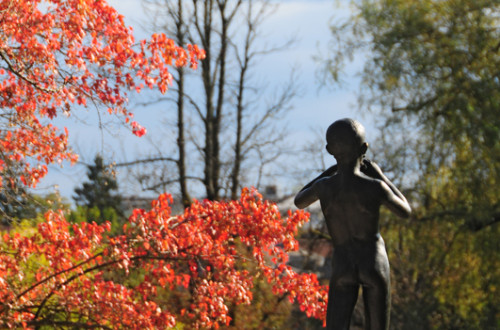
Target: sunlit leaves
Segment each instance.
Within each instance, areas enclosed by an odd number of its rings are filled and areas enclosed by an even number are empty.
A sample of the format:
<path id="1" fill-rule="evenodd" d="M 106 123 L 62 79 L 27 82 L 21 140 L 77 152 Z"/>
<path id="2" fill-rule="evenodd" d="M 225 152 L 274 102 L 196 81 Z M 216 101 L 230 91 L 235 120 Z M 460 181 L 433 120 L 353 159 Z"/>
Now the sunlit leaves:
<path id="1" fill-rule="evenodd" d="M 46 164 L 68 160 L 74 162 L 77 158 L 68 148 L 68 131 L 61 132 L 46 122 L 63 112 L 68 116 L 78 105 L 101 107 L 122 117 L 125 123 L 129 123 L 134 134 L 141 136 L 147 131 L 131 119 L 134 115 L 126 109 L 129 91 L 137 92 L 146 86 L 152 88 L 157 86 L 164 94 L 172 78 L 167 68 L 172 65 L 196 67 L 197 61 L 204 53 L 195 46 L 188 46 L 187 50 L 178 47 L 163 34 L 153 35 L 150 40 L 144 40 L 136 45 L 131 29 L 124 24 L 123 17 L 104 1 L 84 0 L 48 1 L 22 1 L 1 1 L 0 6 L 0 142 L 0 170 L 23 161 L 25 175 L 20 179 L 28 186 L 34 186 L 46 173 Z"/>
<path id="2" fill-rule="evenodd" d="M 271 284 L 275 295 L 288 295 L 289 301 L 297 301 L 301 309 L 309 316 L 323 319 L 325 315 L 327 288 L 320 285 L 314 274 L 297 274 L 286 262 L 288 258 L 286 252 L 297 249 L 298 244 L 293 237 L 299 225 L 308 220 L 306 213 L 299 211 L 282 218 L 276 205 L 262 200 L 255 190 L 244 190 L 240 200 L 224 202 L 196 202 L 179 215 L 173 216 L 170 209 L 171 197 L 165 194 L 153 202 L 150 211 L 135 209 L 124 229 L 124 235 L 110 237 L 106 234 L 110 229 L 109 223 L 101 225 L 85 223 L 69 225 L 61 213 L 49 212 L 34 234 L 27 236 L 16 234 L 5 234 L 1 240 L 0 285 L 0 322 L 10 327 L 27 326 L 32 327 L 59 321 L 78 326 L 78 322 L 92 326 L 120 327 L 141 329 L 174 326 L 178 320 L 193 327 L 216 328 L 230 322 L 229 305 L 248 304 L 253 300 L 252 291 L 255 275 L 237 264 L 252 262 L 259 274 Z M 165 310 L 158 295 L 159 289 L 185 289 L 192 297 L 186 305 L 179 307 L 179 312 Z M 132 271 L 143 270 L 143 275 L 126 285 L 106 278 L 104 271 L 121 270 L 125 275 Z M 236 247 L 236 243 L 246 245 L 253 254 L 241 254 Z"/>
<path id="3" fill-rule="evenodd" d="M 500 58 L 498 16 L 500 9 L 498 1 L 487 0 L 475 1 L 396 0 L 392 1 L 379 0 L 361 1 L 353 0 L 358 11 L 346 24 L 335 29 L 336 37 L 342 42 L 333 49 L 339 55 L 329 61 L 343 61 L 346 54 L 351 54 L 354 49 L 363 49 L 366 53 L 365 69 L 363 75 L 364 88 L 362 97 L 367 107 L 382 108 L 395 111 L 391 119 L 406 116 L 414 118 L 421 126 L 428 128 L 436 124 L 439 129 L 439 141 L 454 141 L 464 136 L 478 145 L 498 141 L 500 124 L 498 115 L 500 74 L 498 69 Z"/>
<path id="4" fill-rule="evenodd" d="M 489 253 L 498 250 L 498 224 L 500 220 L 500 111 L 500 56 L 499 2 L 492 0 L 376 0 L 353 1 L 359 10 L 341 26 L 334 30 L 336 38 L 344 42 L 331 49 L 341 54 L 331 62 L 337 65 L 356 49 L 365 49 L 366 66 L 363 75 L 363 106 L 375 109 L 381 124 L 381 139 L 384 143 L 378 152 L 407 188 L 409 200 L 413 203 L 412 223 L 394 225 L 387 235 L 389 252 L 396 250 L 390 259 L 397 289 L 393 293 L 393 324 L 399 328 L 496 328 L 499 320 L 498 300 L 490 288 L 498 286 L 497 258 Z"/>

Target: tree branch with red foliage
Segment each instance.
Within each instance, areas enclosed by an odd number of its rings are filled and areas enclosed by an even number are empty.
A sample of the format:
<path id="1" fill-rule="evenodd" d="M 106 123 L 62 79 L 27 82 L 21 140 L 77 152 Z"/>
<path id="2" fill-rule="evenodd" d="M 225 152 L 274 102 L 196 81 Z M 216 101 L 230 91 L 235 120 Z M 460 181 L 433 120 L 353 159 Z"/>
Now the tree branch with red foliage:
<path id="1" fill-rule="evenodd" d="M 136 329 L 173 327 L 178 322 L 197 328 L 216 328 L 231 321 L 227 308 L 231 304 L 247 304 L 251 302 L 254 277 L 260 276 L 271 283 L 275 293 L 296 301 L 310 316 L 325 319 L 327 288 L 320 285 L 314 274 L 297 274 L 287 264 L 287 252 L 299 248 L 294 236 L 299 225 L 307 220 L 307 214 L 300 211 L 290 213 L 283 219 L 276 205 L 263 200 L 256 191 L 245 189 L 239 201 L 195 202 L 180 215 L 172 216 L 170 208 L 171 198 L 165 194 L 152 203 L 151 211 L 135 210 L 120 236 L 109 237 L 110 223 L 99 225 L 92 223 L 69 224 L 61 212 L 49 212 L 32 234 L 6 233 L 0 238 L 0 325 L 9 328 L 31 328 L 43 325 L 75 326 L 85 328 L 126 328 Z M 155 34 L 149 39 L 135 43 L 131 28 L 124 26 L 123 17 L 103 0 L 20 0 L 0 2 L 0 175 L 16 165 L 17 179 L 27 186 L 34 187 L 47 172 L 47 164 L 66 160 L 77 161 L 68 146 L 68 130 L 61 131 L 50 124 L 50 120 L 62 112 L 69 114 L 90 102 L 122 117 L 136 136 L 145 135 L 145 129 L 133 120 L 133 114 L 127 110 L 128 93 L 141 91 L 145 86 L 165 92 L 172 79 L 168 69 L 171 65 L 196 67 L 198 60 L 204 57 L 203 51 L 190 44 L 184 49 L 177 46 L 163 34 Z M 190 302 L 177 311 L 167 309 L 159 297 L 158 290 L 183 290 L 190 295 Z M 259 275 L 252 274 L 238 263 L 254 262 Z M 238 253 L 237 245 L 244 245 L 251 252 L 250 256 Z M 128 273 L 132 270 L 141 274 L 132 281 Z"/>
<path id="2" fill-rule="evenodd" d="M 294 237 L 299 225 L 308 220 L 307 214 L 301 211 L 291 212 L 283 219 L 276 205 L 263 200 L 255 190 L 245 189 L 239 201 L 215 202 L 209 201 L 195 202 L 180 215 L 172 216 L 170 207 L 171 197 L 165 194 L 152 203 L 151 211 L 135 210 L 124 227 L 124 234 L 113 237 L 106 236 L 110 224 L 69 224 L 60 212 L 47 213 L 45 222 L 39 224 L 37 231 L 30 237 L 5 234 L 0 244 L 6 253 L 0 254 L 0 314 L 0 322 L 10 327 L 33 326 L 46 322 L 54 309 L 60 310 L 56 320 L 71 322 L 77 314 L 78 319 L 89 326 L 140 328 L 172 327 L 178 322 L 197 328 L 215 328 L 230 323 L 229 304 L 250 304 L 252 300 L 252 288 L 255 275 L 242 268 L 239 263 L 253 262 L 261 277 L 272 284 L 274 293 L 296 302 L 309 316 L 324 319 L 326 309 L 327 287 L 320 284 L 314 274 L 297 274 L 287 263 L 287 252 L 297 249 L 298 244 Z M 191 296 L 190 302 L 177 311 L 167 311 L 158 295 L 158 290 L 182 290 Z M 120 272 L 126 279 L 130 270 L 144 274 L 133 286 L 105 277 L 110 272 Z M 250 248 L 251 256 L 242 256 L 235 247 L 238 243 Z"/>
<path id="3" fill-rule="evenodd" d="M 139 92 L 146 86 L 152 88 L 156 86 L 164 94 L 172 78 L 167 68 L 172 65 L 196 67 L 198 59 L 204 58 L 204 52 L 191 44 L 184 49 L 177 46 L 163 34 L 155 34 L 149 39 L 136 43 L 131 28 L 125 26 L 123 17 L 103 0 L 68 0 L 64 1 L 46 0 L 1 1 L 0 9 L 0 146 L 2 153 L 0 160 L 0 173 L 10 162 L 23 163 L 23 175 L 19 178 L 26 186 L 34 186 L 47 173 L 46 164 L 65 160 L 76 161 L 76 156 L 68 147 L 68 132 L 59 130 L 41 119 L 51 119 L 63 112 L 67 114 L 91 101 L 111 113 L 119 114 L 137 136 L 145 135 L 146 130 L 133 120 L 133 114 L 127 110 L 128 92 Z"/>

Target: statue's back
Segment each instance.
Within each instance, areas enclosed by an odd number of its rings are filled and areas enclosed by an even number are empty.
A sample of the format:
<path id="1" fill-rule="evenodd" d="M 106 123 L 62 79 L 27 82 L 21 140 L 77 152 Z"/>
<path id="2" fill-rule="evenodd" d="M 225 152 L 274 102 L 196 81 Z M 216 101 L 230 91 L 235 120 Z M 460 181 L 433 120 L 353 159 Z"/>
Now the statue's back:
<path id="1" fill-rule="evenodd" d="M 337 174 L 331 177 L 319 181 L 317 187 L 322 209 L 328 229 L 333 241 L 334 245 L 340 245 L 353 239 L 372 241 L 379 236 L 379 210 L 382 202 L 380 185 L 380 181 L 375 179 L 369 178 L 362 174 L 353 176 L 347 179 Z"/>

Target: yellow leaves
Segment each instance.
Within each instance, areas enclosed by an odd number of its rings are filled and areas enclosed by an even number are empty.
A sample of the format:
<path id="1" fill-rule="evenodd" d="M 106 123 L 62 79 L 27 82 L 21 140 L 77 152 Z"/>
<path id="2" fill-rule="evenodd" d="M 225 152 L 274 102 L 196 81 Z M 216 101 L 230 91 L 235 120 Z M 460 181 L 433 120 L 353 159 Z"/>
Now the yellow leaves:
<path id="1" fill-rule="evenodd" d="M 386 88 L 388 90 L 392 90 L 394 89 L 398 86 L 399 82 L 399 78 L 393 75 L 387 75 L 385 78 L 384 83 L 385 81 L 384 88 Z"/>
<path id="2" fill-rule="evenodd" d="M 459 327 L 466 328 L 481 328 L 482 317 L 488 313 L 490 306 L 497 304 L 498 300 L 490 287 L 497 285 L 499 276 L 497 254 L 498 249 L 497 238 L 498 229 L 487 228 L 476 234 L 461 230 L 461 220 L 456 216 L 448 222 L 440 219 L 406 223 L 392 222 L 384 233 L 389 251 L 393 278 L 393 302 L 400 312 L 414 312 L 427 322 L 429 328 L 448 328 L 456 322 L 465 322 Z M 424 306 L 435 305 L 434 311 L 426 311 Z"/>
<path id="3" fill-rule="evenodd" d="M 442 275 L 436 286 L 436 296 L 442 304 L 452 304 L 455 308 L 456 313 L 462 318 L 466 319 L 475 314 L 481 314 L 487 300 L 488 293 L 483 288 L 483 283 L 484 274 L 481 273 L 480 266 L 483 261 L 473 250 L 470 250 L 470 245 L 471 239 L 466 237 L 460 237 L 454 248 L 450 252 L 446 259 Z"/>

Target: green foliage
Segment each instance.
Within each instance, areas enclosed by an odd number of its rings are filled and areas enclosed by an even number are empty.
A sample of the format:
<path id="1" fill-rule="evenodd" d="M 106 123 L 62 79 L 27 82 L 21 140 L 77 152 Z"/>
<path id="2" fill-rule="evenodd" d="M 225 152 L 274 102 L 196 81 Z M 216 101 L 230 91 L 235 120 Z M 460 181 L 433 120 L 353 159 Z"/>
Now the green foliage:
<path id="1" fill-rule="evenodd" d="M 5 185 L 0 191 L 0 218 L 3 225 L 11 226 L 16 223 L 25 220 L 30 220 L 32 221 L 40 217 L 46 212 L 50 210 L 55 210 L 59 209 L 64 211 L 68 211 L 70 207 L 68 201 L 57 193 L 52 193 L 44 195 L 36 195 L 19 186 Z"/>
<path id="2" fill-rule="evenodd" d="M 112 207 L 118 210 L 121 203 L 121 197 L 114 192 L 118 190 L 118 185 L 113 173 L 111 172 L 110 167 L 105 165 L 102 156 L 97 155 L 94 160 L 94 165 L 88 165 L 88 170 L 87 175 L 89 181 L 83 183 L 81 188 L 75 188 L 75 195 L 73 198 L 78 205 L 84 205 L 90 208 L 97 207 L 102 211 L 105 207 Z"/>
<path id="3" fill-rule="evenodd" d="M 104 208 L 102 212 L 97 206 L 90 208 L 86 206 L 77 206 L 76 209 L 71 211 L 68 216 L 68 221 L 72 223 L 91 222 L 95 222 L 100 224 L 109 221 L 111 224 L 111 234 L 120 233 L 123 217 L 120 216 L 114 208 L 110 207 Z"/>
<path id="4" fill-rule="evenodd" d="M 32 214 L 31 210 L 27 210 L 27 206 L 29 203 L 28 199 L 28 195 L 25 189 L 18 185 L 16 181 L 9 182 L 4 172 L 1 176 L 4 182 L 6 181 L 10 183 L 4 185 L 0 191 L 0 212 L 1 220 L 2 224 L 7 225 L 16 220 L 21 219 L 26 217 L 26 214 Z"/>
<path id="5" fill-rule="evenodd" d="M 466 229 L 458 227 L 451 221 L 433 220 L 423 221 L 391 219 L 390 224 L 382 231 L 388 248 L 392 272 L 392 290 L 393 304 L 391 322 L 394 328 L 409 329 L 493 329 L 498 327 L 499 316 L 500 297 L 495 293 L 500 283 L 499 258 L 495 255 L 500 247 L 497 238 L 500 233 L 499 226 L 491 226 L 473 235 Z"/>
<path id="6" fill-rule="evenodd" d="M 353 50 L 362 48 L 366 51 L 368 59 L 363 73 L 364 90 L 363 99 L 368 107 L 394 110 L 388 118 L 395 120 L 404 117 L 412 118 L 427 134 L 432 133 L 438 142 L 450 142 L 458 147 L 464 139 L 470 142 L 470 150 L 480 157 L 488 156 L 484 146 L 497 152 L 494 158 L 498 163 L 500 128 L 499 106 L 500 102 L 500 33 L 498 18 L 500 4 L 494 0 L 448 0 L 444 1 L 430 0 L 371 0 L 367 1 L 353 1 L 359 10 L 356 16 L 343 25 L 333 28 L 334 34 L 342 43 L 336 47 L 336 56 L 325 62 L 336 75 L 347 54 L 351 54 Z"/>
<path id="7" fill-rule="evenodd" d="M 500 282 L 499 259 L 496 254 L 499 249 L 500 191 L 500 4 L 497 0 L 365 0 L 353 2 L 357 10 L 354 17 L 332 29 L 337 42 L 336 54 L 325 62 L 337 81 L 344 61 L 357 50 L 364 49 L 367 59 L 363 74 L 362 105 L 376 112 L 381 130 L 380 138 L 373 143 L 375 158 L 404 190 L 414 209 L 412 219 L 406 222 L 386 216 L 383 233 L 389 249 L 393 279 L 393 298 L 392 323 L 395 328 L 412 329 L 494 329 L 500 326 L 500 302 L 496 291 Z"/>

